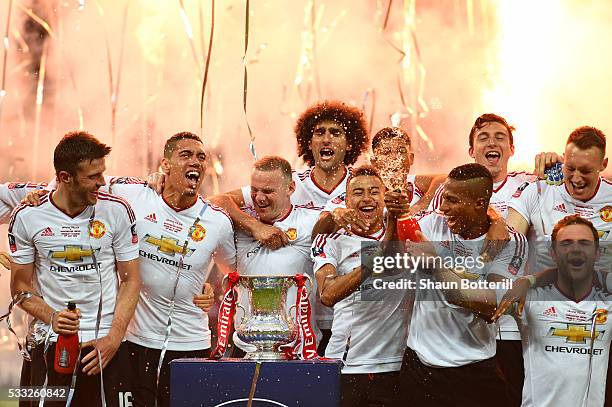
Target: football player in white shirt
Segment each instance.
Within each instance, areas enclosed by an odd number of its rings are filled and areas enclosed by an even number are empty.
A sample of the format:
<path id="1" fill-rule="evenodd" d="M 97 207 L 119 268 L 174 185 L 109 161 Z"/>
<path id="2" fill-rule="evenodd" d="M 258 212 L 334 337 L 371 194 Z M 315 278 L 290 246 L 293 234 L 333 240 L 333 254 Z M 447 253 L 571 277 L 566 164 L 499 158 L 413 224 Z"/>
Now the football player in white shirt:
<path id="1" fill-rule="evenodd" d="M 128 203 L 117 197 L 97 191 L 104 183 L 105 157 L 111 149 L 85 132 L 68 133 L 55 148 L 54 163 L 58 188 L 42 200 L 41 206 L 35 207 L 20 205 L 13 211 L 9 227 L 9 244 L 13 258 L 11 265 L 11 295 L 25 298 L 20 306 L 37 320 L 35 336 L 36 341 L 51 342 L 45 355 L 45 344 L 41 343 L 32 350 L 31 385 L 41 385 L 46 374 L 49 386 L 68 386 L 71 382 L 71 375 L 58 374 L 53 368 L 55 349 L 58 334 L 78 334 L 82 343 L 81 360 L 77 377 L 73 402 L 74 406 L 101 405 L 101 397 L 99 373 L 103 371 L 106 404 L 110 406 L 119 406 L 132 399 L 131 379 L 129 373 L 129 352 L 123 338 L 137 302 L 140 285 L 138 262 L 138 249 L 134 215 Z M 79 312 L 72 312 L 65 308 L 68 301 L 76 302 Z"/>
<path id="2" fill-rule="evenodd" d="M 495 358 L 496 348 L 496 325 L 488 323 L 495 310 L 496 300 L 495 291 L 490 289 L 476 290 L 467 298 L 457 289 L 464 278 L 489 282 L 501 282 L 512 279 L 523 271 L 523 259 L 526 254 L 527 242 L 524 236 L 509 230 L 511 239 L 494 261 L 484 263 L 480 254 L 490 222 L 487 212 L 493 184 L 491 173 L 481 164 L 471 163 L 452 169 L 445 184 L 440 212 L 429 212 L 420 219 L 421 235 L 436 243 L 438 251 L 437 257 L 443 259 L 454 258 L 454 264 L 463 266 L 458 275 L 455 270 L 438 265 L 433 272 L 435 280 L 424 279 L 423 271 L 417 271 L 417 291 L 413 311 L 406 353 L 402 370 L 402 383 L 403 398 L 409 405 L 428 406 L 444 406 L 465 405 L 476 406 L 507 405 L 507 397 L 503 380 L 498 374 Z M 450 282 L 458 287 L 423 286 L 423 283 L 435 283 Z M 478 386 L 464 386 L 465 379 L 478 383 Z"/>
<path id="3" fill-rule="evenodd" d="M 533 183 L 523 189 L 517 190 L 509 204 L 508 224 L 520 232 L 534 237 L 536 244 L 535 250 L 537 254 L 532 273 L 540 271 L 553 265 L 548 249 L 552 230 L 556 222 L 568 215 L 577 214 L 590 221 L 599 232 L 602 255 L 595 267 L 602 270 L 610 270 L 610 257 L 605 254 L 610 251 L 609 245 L 612 240 L 612 183 L 599 175 L 607 166 L 608 160 L 605 156 L 606 140 L 604 133 L 594 127 L 584 126 L 573 131 L 568 138 L 564 154 L 563 185 L 550 185 L 544 180 Z"/>
<path id="4" fill-rule="evenodd" d="M 524 172 L 508 172 L 508 161 L 514 154 L 514 134 L 515 128 L 508 123 L 504 117 L 491 113 L 486 113 L 476 119 L 469 133 L 469 155 L 478 163 L 486 167 L 491 173 L 493 177 L 493 191 L 490 204 L 504 219 L 508 214 L 508 205 L 516 191 L 524 189 L 538 179 L 535 175 Z M 507 390 L 513 406 L 520 405 L 524 377 L 521 342 L 520 334 L 516 323 L 511 316 L 504 316 L 498 323 L 499 328 L 497 339 L 497 362 L 504 376 L 507 386 Z M 443 185 L 436 192 L 428 210 L 438 210 L 442 201 Z"/>
<path id="5" fill-rule="evenodd" d="M 268 156 L 260 159 L 253 164 L 248 200 L 255 204 L 244 209 L 263 223 L 277 227 L 287 235 L 288 244 L 278 249 L 271 249 L 262 245 L 257 239 L 240 230 L 236 232 L 237 262 L 237 270 L 240 275 L 288 275 L 303 274 L 311 277 L 312 287 L 311 302 L 315 308 L 312 315 L 316 312 L 313 266 L 310 253 L 312 241 L 311 236 L 312 228 L 319 215 L 319 211 L 310 207 L 291 204 L 291 196 L 295 191 L 295 183 L 292 179 L 291 165 L 287 160 L 276 156 Z M 287 309 L 296 305 L 297 290 L 294 286 L 288 290 L 286 301 Z M 241 295 L 241 304 L 248 309 L 248 292 L 240 287 Z M 250 349 L 240 342 L 235 335 L 234 342 L 245 350 Z M 316 321 L 312 321 L 313 330 L 317 332 Z"/>
<path id="6" fill-rule="evenodd" d="M 319 235 L 313 242 L 312 252 L 315 265 L 314 269 L 322 302 L 334 309 L 333 333 L 325 353 L 325 357 L 343 360 L 344 364 L 341 377 L 341 406 L 387 406 L 396 405 L 396 399 L 399 389 L 399 373 L 407 332 L 407 310 L 403 307 L 406 294 L 405 290 L 381 290 L 384 296 L 378 300 L 372 300 L 376 290 L 361 277 L 370 274 L 361 267 L 361 252 L 363 243 L 374 243 L 378 241 L 396 239 L 395 222 L 399 213 L 388 207 L 388 225 L 386 229 L 383 220 L 385 186 L 376 169 L 371 166 L 362 166 L 354 170 L 347 187 L 347 207 L 359 211 L 364 218 L 369 220 L 371 226 L 363 234 L 351 233 L 341 228 L 337 233 Z"/>
<path id="7" fill-rule="evenodd" d="M 142 270 L 142 288 L 139 302 L 126 334 L 127 343 L 133 358 L 131 365 L 135 380 L 136 405 L 155 405 L 156 399 L 159 406 L 169 406 L 169 364 L 173 359 L 193 357 L 207 357 L 210 351 L 211 339 L 207 313 L 215 301 L 211 285 L 205 282 L 213 256 L 219 266 L 234 268 L 236 254 L 232 222 L 224 211 L 214 205 L 208 203 L 198 194 L 205 170 L 206 156 L 201 139 L 193 133 L 181 132 L 171 137 L 166 141 L 161 165 L 165 175 L 164 189 L 158 194 L 142 180 L 128 177 L 108 178 L 109 185 L 107 189 L 127 200 L 134 208 L 140 240 L 140 266 Z M 175 301 L 171 328 L 157 388 L 157 368 L 166 333 L 170 304 L 174 297 Z M 35 193 L 28 196 L 30 202 L 35 203 L 40 194 Z M 178 264 L 182 265 L 180 274 L 177 278 Z M 175 295 L 173 286 L 179 277 Z"/>
<path id="8" fill-rule="evenodd" d="M 305 171 L 293 171 L 292 177 L 297 187 L 291 197 L 291 202 L 295 205 L 304 205 L 322 209 L 327 202 L 345 193 L 347 180 L 350 175 L 350 167 L 367 147 L 368 141 L 367 123 L 361 110 L 338 101 L 323 101 L 312 106 L 302 113 L 296 122 L 295 130 L 298 146 L 298 155 L 310 166 Z M 289 241 L 284 231 L 272 225 L 266 225 L 241 210 L 242 207 L 253 206 L 250 196 L 250 187 L 246 186 L 216 197 L 213 202 L 227 210 L 237 227 L 261 242 L 263 246 L 274 249 L 287 245 Z M 323 332 L 323 339 L 320 343 L 320 352 L 322 353 L 330 335 L 332 311 L 324 307 L 318 307 L 319 315 L 314 316 Z"/>
<path id="9" fill-rule="evenodd" d="M 612 311 L 612 296 L 601 289 L 600 285 L 594 283 L 597 279 L 594 265 L 599 254 L 599 233 L 592 224 L 578 215 L 569 215 L 559 221 L 553 228 L 551 235 L 552 244 L 550 253 L 556 265 L 556 280 L 553 284 L 529 290 L 522 314 L 524 359 L 526 373 L 522 403 L 523 407 L 580 406 L 589 407 L 600 407 L 605 406 L 606 373 L 612 336 L 612 320 L 608 317 Z"/>
<path id="10" fill-rule="evenodd" d="M 228 267 L 234 270 L 236 253 L 232 221 L 222 209 L 206 201 L 198 193 L 205 174 L 206 156 L 201 139 L 193 133 L 183 132 L 170 137 L 165 144 L 161 167 L 165 175 L 164 187 L 161 196 L 141 181 L 129 178 L 111 179 L 111 190 L 131 202 L 135 209 L 140 239 L 140 253 L 143 285 L 136 311 L 126 333 L 126 338 L 133 357 L 131 365 L 134 372 L 137 405 L 156 405 L 161 407 L 170 405 L 170 361 L 180 358 L 206 357 L 210 354 L 211 336 L 207 312 L 214 303 L 212 288 L 206 281 L 213 260 L 224 269 Z M 157 387 L 157 369 L 166 334 L 170 305 L 173 299 L 175 303 L 172 318 L 172 325 Z"/>

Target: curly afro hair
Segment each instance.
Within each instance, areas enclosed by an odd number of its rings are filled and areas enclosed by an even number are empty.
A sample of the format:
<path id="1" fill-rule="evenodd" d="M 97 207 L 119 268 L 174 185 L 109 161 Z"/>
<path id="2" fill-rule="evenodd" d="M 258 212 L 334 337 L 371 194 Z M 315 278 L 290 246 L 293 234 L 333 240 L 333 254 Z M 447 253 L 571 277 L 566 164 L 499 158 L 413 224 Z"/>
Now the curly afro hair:
<path id="1" fill-rule="evenodd" d="M 313 154 L 309 147 L 313 135 L 314 127 L 319 123 L 326 120 L 331 120 L 337 122 L 344 128 L 347 140 L 347 145 L 351 148 L 345 153 L 344 162 L 345 165 L 351 165 L 355 163 L 360 154 L 366 150 L 369 140 L 367 125 L 362 111 L 357 108 L 338 101 L 323 101 L 308 108 L 298 119 L 294 129 L 298 144 L 298 156 L 302 158 L 309 166 L 314 166 L 315 163 Z"/>

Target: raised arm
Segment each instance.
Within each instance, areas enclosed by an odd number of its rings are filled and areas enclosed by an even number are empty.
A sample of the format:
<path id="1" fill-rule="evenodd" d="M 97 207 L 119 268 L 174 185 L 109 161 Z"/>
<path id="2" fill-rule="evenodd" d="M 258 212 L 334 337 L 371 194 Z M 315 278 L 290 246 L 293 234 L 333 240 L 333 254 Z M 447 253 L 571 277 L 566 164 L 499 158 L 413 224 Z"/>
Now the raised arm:
<path id="1" fill-rule="evenodd" d="M 426 211 L 436 192 L 439 186 L 444 183 L 444 182 L 448 175 L 442 174 L 437 174 L 433 175 L 417 175 L 415 178 L 415 184 L 421 191 L 425 191 L 423 197 L 414 205 L 410 208 L 410 212 L 414 214 L 424 211 Z"/>
<path id="2" fill-rule="evenodd" d="M 265 224 L 241 210 L 245 204 L 241 189 L 237 189 L 229 192 L 208 198 L 210 202 L 226 210 L 234 223 L 234 225 L 260 242 L 263 246 L 274 249 L 284 246 L 288 243 L 288 238 L 282 230 L 274 226 Z"/>

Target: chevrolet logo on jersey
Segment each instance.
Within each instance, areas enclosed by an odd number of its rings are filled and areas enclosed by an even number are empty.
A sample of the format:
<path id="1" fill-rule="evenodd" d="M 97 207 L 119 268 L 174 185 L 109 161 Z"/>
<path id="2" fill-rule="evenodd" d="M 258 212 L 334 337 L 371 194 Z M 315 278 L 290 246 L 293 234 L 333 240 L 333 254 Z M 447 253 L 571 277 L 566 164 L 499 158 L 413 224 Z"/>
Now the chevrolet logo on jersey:
<path id="1" fill-rule="evenodd" d="M 567 326 L 564 328 L 558 328 L 552 327 L 549 329 L 548 336 L 559 337 L 565 337 L 567 343 L 582 344 L 587 343 L 587 338 L 589 341 L 591 337 L 590 324 L 564 324 Z M 594 339 L 598 339 L 600 335 L 604 335 L 606 330 L 601 330 L 596 328 L 594 335 Z"/>
<path id="2" fill-rule="evenodd" d="M 85 249 L 81 246 L 72 245 L 68 245 L 64 246 L 64 250 L 60 251 L 50 251 L 51 258 L 56 259 L 63 259 L 67 262 L 81 262 L 84 258 L 92 256 L 92 249 Z"/>
<path id="3" fill-rule="evenodd" d="M 182 254 L 183 250 L 183 246 L 178 244 L 178 240 L 173 238 L 161 236 L 160 238 L 146 234 L 143 240 L 147 243 L 157 247 L 157 251 L 167 255 L 174 256 L 177 254 Z M 185 256 L 189 256 L 196 250 L 187 248 Z"/>

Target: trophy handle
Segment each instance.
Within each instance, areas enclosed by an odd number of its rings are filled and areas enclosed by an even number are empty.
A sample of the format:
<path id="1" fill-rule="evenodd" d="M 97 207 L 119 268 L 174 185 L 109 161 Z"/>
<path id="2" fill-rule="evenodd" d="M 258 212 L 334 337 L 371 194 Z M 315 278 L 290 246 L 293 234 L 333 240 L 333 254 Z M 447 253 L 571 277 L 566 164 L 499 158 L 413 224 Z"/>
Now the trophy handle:
<path id="1" fill-rule="evenodd" d="M 247 315 L 246 309 L 240 304 L 237 301 L 236 303 L 236 307 L 241 309 L 243 313 L 243 315 L 241 319 L 240 320 L 240 324 L 244 324 L 246 319 Z M 236 314 L 237 316 L 237 313 Z"/>

